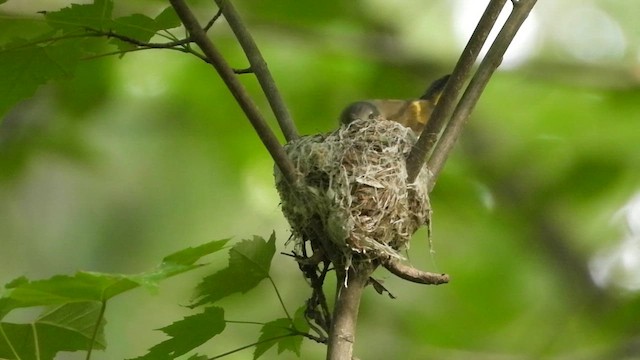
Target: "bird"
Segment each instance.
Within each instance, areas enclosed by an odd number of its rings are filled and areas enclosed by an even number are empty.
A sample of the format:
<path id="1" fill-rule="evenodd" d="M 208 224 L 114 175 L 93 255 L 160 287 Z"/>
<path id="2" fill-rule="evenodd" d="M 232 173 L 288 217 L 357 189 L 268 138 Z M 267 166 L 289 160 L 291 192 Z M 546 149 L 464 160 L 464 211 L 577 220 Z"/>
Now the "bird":
<path id="1" fill-rule="evenodd" d="M 417 99 L 402 100 L 398 99 L 378 99 L 362 100 L 354 102 L 348 105 L 342 112 L 339 119 L 341 125 L 347 125 L 356 120 L 388 120 L 397 122 L 404 126 L 412 129 L 416 135 L 420 134 L 426 125 L 442 93 L 450 75 L 446 75 L 433 82 L 427 89 L 422 96 Z"/>

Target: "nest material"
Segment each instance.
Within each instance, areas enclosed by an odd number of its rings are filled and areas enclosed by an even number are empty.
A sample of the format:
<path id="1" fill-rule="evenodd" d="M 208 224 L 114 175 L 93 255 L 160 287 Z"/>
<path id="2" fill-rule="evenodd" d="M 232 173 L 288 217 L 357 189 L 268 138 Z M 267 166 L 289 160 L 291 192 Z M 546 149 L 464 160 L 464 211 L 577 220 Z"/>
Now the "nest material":
<path id="1" fill-rule="evenodd" d="M 293 186 L 285 181 L 277 167 L 275 171 L 276 185 L 282 201 L 282 210 L 292 227 L 294 237 L 300 247 L 309 239 L 314 249 L 328 244 L 344 255 L 346 264 L 350 263 L 354 254 L 369 260 L 384 256 L 401 257 L 399 251 L 408 246 L 410 238 L 419 227 L 430 222 L 431 209 L 427 191 L 428 171 L 422 171 L 414 183 L 408 185 L 405 159 L 417 139 L 411 130 L 395 122 L 384 120 L 357 120 L 330 133 L 303 137 L 287 144 L 285 148 L 301 176 L 301 181 Z"/>

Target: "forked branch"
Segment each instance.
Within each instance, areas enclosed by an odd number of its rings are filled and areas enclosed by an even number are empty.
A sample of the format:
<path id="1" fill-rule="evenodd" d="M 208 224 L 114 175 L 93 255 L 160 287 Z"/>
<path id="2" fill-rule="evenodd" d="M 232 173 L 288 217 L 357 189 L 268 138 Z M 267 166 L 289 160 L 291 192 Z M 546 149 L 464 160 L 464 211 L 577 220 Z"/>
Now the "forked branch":
<path id="1" fill-rule="evenodd" d="M 297 130 L 289 112 L 277 88 L 266 63 L 251 35 L 241 20 L 239 15 L 230 1 L 226 0 L 215 0 L 245 53 L 251 66 L 251 70 L 255 75 L 269 103 L 283 133 L 287 142 L 299 138 Z"/>
<path id="2" fill-rule="evenodd" d="M 278 167 L 288 182 L 292 184 L 297 181 L 297 174 L 292 162 L 289 158 L 275 135 L 268 125 L 257 107 L 242 84 L 241 84 L 233 70 L 227 63 L 217 49 L 209 39 L 193 13 L 183 0 L 170 0 L 171 4 L 195 43 L 200 47 L 204 54 L 227 86 L 249 120 Z"/>

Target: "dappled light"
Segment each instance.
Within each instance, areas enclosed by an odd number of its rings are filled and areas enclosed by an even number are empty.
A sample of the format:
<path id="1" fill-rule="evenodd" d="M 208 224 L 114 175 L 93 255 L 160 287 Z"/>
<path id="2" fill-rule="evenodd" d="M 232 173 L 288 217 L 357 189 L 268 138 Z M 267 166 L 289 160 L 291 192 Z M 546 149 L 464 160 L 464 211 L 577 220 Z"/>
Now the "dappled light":
<path id="1" fill-rule="evenodd" d="M 640 290 L 640 194 L 636 194 L 619 210 L 615 213 L 613 225 L 621 225 L 624 229 L 623 234 L 620 240 L 615 242 L 610 248 L 604 249 L 594 256 L 590 263 L 592 275 L 595 281 L 599 286 L 606 287 L 618 287 L 635 292 Z"/>
<path id="2" fill-rule="evenodd" d="M 511 69 L 525 63 L 533 57 L 539 48 L 540 34 L 539 30 L 540 22 L 538 9 L 534 9 L 521 29 L 516 36 L 505 54 L 501 68 L 503 70 Z M 465 45 L 467 40 L 471 35 L 479 18 L 489 1 L 475 1 L 457 0 L 452 3 L 451 17 L 453 28 L 455 32 L 457 45 L 461 48 Z M 502 25 L 506 20 L 509 13 L 505 8 L 496 22 Z M 488 44 L 495 38 L 498 32 L 499 28 L 494 28 L 490 34 Z M 481 55 L 484 55 L 488 49 L 488 45 L 482 49 Z"/>
<path id="3" fill-rule="evenodd" d="M 618 21 L 605 11 L 595 5 L 587 3 L 573 7 L 569 7 L 558 12 L 560 25 L 554 25 L 553 40 L 557 42 L 560 50 L 568 54 L 578 61 L 590 63 L 622 61 L 628 49 L 627 39 Z"/>

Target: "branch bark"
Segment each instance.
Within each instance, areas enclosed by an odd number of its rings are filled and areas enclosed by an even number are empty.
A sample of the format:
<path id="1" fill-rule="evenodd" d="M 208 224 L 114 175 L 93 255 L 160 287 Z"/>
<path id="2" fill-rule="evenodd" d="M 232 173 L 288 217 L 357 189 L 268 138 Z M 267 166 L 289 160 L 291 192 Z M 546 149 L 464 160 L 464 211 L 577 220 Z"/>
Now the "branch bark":
<path id="1" fill-rule="evenodd" d="M 199 46 L 212 65 L 216 70 L 244 112 L 285 178 L 289 183 L 294 184 L 298 177 L 295 168 L 275 135 L 271 130 L 255 104 L 251 99 L 243 85 L 241 84 L 236 75 L 210 40 L 190 9 L 183 0 L 170 0 L 171 4 L 195 43 Z"/>
<path id="2" fill-rule="evenodd" d="M 336 302 L 334 306 L 333 320 L 329 337 L 327 355 L 326 360 L 352 360 L 353 356 L 353 348 L 355 341 L 356 327 L 361 297 L 364 289 L 368 283 L 370 276 L 377 266 L 369 263 L 357 266 L 350 266 L 348 271 L 336 271 L 338 284 L 337 285 Z"/>
<path id="3" fill-rule="evenodd" d="M 428 186 L 430 191 L 434 188 L 436 180 L 445 163 L 448 156 L 460 135 L 468 119 L 490 78 L 502 61 L 505 52 L 522 24 L 529 14 L 537 0 L 519 0 L 513 1 L 514 7 L 510 15 L 484 58 L 457 106 L 450 121 L 427 164 L 428 169 L 433 173 Z"/>
<path id="4" fill-rule="evenodd" d="M 427 125 L 407 159 L 408 182 L 412 183 L 420 172 L 427 156 L 432 150 L 437 141 L 441 131 L 446 124 L 453 111 L 461 90 L 466 81 L 477 58 L 506 1 L 507 0 L 492 0 L 488 5 L 470 39 L 459 59 L 431 116 Z"/>
<path id="5" fill-rule="evenodd" d="M 239 15 L 230 1 L 226 0 L 215 0 L 245 53 L 253 71 L 270 105 L 272 110 L 287 141 L 297 139 L 299 135 L 291 116 L 277 88 L 266 63 L 251 35 L 244 25 Z"/>
<path id="6" fill-rule="evenodd" d="M 450 279 L 449 275 L 426 272 L 401 263 L 400 260 L 389 258 L 382 262 L 382 265 L 393 274 L 405 280 L 416 283 L 428 285 L 438 285 L 448 283 Z"/>

